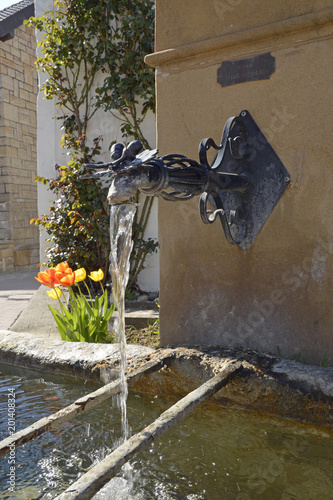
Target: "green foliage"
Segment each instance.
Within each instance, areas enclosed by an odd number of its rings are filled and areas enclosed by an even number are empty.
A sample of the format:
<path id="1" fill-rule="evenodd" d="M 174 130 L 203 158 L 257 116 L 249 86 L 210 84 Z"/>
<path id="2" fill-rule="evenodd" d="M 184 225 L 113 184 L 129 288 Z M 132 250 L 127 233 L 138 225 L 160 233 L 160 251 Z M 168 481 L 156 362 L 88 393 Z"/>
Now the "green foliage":
<path id="1" fill-rule="evenodd" d="M 33 17 L 27 22 L 43 33 L 42 39 L 38 45 L 42 54 L 36 61 L 38 70 L 43 73 L 47 73 L 48 77 L 41 88 L 46 99 L 56 99 L 56 105 L 61 107 L 62 115 L 57 118 L 63 121 L 63 127 L 66 133 L 72 136 L 74 140 L 70 142 L 70 148 L 74 145 L 74 141 L 82 138 L 86 131 L 87 123 L 97 110 L 91 104 L 91 98 L 90 94 L 96 74 L 100 69 L 100 61 L 98 57 L 103 49 L 99 48 L 94 42 L 94 38 L 98 24 L 103 16 L 95 2 L 89 0 L 82 2 L 76 0 L 72 1 L 55 1 L 56 11 L 50 11 L 40 18 Z M 81 143 L 82 151 L 85 145 L 85 138 Z"/>
<path id="2" fill-rule="evenodd" d="M 327 353 L 325 352 L 322 360 L 320 364 L 321 367 L 326 367 L 330 366 L 330 362 L 331 362 L 330 358 L 327 357 Z"/>
<path id="3" fill-rule="evenodd" d="M 150 147 L 141 131 L 140 126 L 148 110 L 154 111 L 155 107 L 154 78 L 154 71 L 146 66 L 144 62 L 144 57 L 153 50 L 154 35 L 153 30 L 155 13 L 153 7 L 153 2 L 149 0 L 134 1 L 130 0 L 117 1 L 117 6 L 114 11 L 112 27 L 112 37 L 105 38 L 104 43 L 105 48 L 103 70 L 108 74 L 102 86 L 96 89 L 99 106 L 106 110 L 116 111 L 121 117 L 123 123 L 121 129 L 124 137 L 132 136 L 141 141 L 145 147 Z"/>
<path id="4" fill-rule="evenodd" d="M 303 352 L 299 352 L 295 354 L 294 354 L 292 358 L 292 360 L 297 362 L 300 363 L 306 364 L 306 362 L 303 354 L 301 353 Z"/>
<path id="5" fill-rule="evenodd" d="M 49 184 L 49 189 L 57 196 L 57 201 L 53 202 L 48 214 L 31 221 L 45 229 L 49 235 L 48 242 L 53 243 L 46 251 L 51 266 L 63 261 L 68 261 L 71 267 L 84 267 L 89 271 L 97 267 L 103 268 L 106 276 L 109 248 L 108 209 L 105 203 L 107 192 L 98 183 L 80 178 L 80 168 L 83 163 L 93 163 L 100 152 L 101 137 L 87 138 L 88 123 L 99 108 L 109 111 L 122 121 L 121 131 L 126 139 L 131 136 L 142 141 L 145 146 L 149 146 L 142 133 L 140 126 L 148 110 L 154 110 L 154 71 L 144 64 L 144 56 L 152 50 L 153 39 L 154 11 L 153 0 L 56 0 L 55 5 L 56 9 L 39 18 L 33 17 L 27 22 L 43 33 L 39 46 L 42 55 L 37 60 L 38 71 L 48 75 L 41 88 L 46 99 L 54 99 L 60 112 L 56 119 L 61 120 L 64 133 L 60 145 L 68 151 L 72 159 L 68 164 L 57 168 L 59 176 L 54 179 L 36 178 L 40 183 Z M 131 270 L 136 279 L 138 275 L 137 268 L 143 268 L 142 257 L 151 252 L 153 247 L 151 241 L 145 242 L 144 232 L 151 207 L 152 199 L 143 206 L 144 217 L 140 224 L 140 230 L 135 229 Z M 99 88 L 96 81 L 97 74 L 105 76 Z"/>
<path id="6" fill-rule="evenodd" d="M 291 358 L 294 361 L 301 363 L 306 364 L 306 361 L 302 352 L 300 352 L 296 354 Z M 331 359 L 327 357 L 327 352 L 325 351 L 322 361 L 320 362 L 320 366 L 322 367 L 326 367 L 330 366 Z M 277 345 L 277 352 L 278 356 L 283 357 L 279 345 Z"/>
<path id="7" fill-rule="evenodd" d="M 300 352 L 294 354 L 290 359 L 299 363 L 307 364 L 306 363 L 306 362 L 303 354 L 300 350 Z M 279 345 L 277 345 L 277 352 L 278 356 L 284 358 L 284 356 L 283 356 Z M 287 357 L 286 359 L 288 359 Z"/>
<path id="8" fill-rule="evenodd" d="M 66 133 L 79 139 L 86 131 L 86 125 L 99 107 L 117 112 L 116 116 L 122 120 L 122 132 L 125 139 L 131 136 L 141 140 L 147 148 L 148 144 L 142 133 L 140 126 L 148 110 L 155 110 L 154 83 L 154 71 L 144 63 L 144 56 L 153 50 L 154 24 L 153 0 L 65 0 L 55 0 L 56 12 L 51 11 L 39 18 L 33 17 L 28 22 L 44 34 L 39 44 L 42 55 L 37 60 L 37 66 L 40 72 L 48 73 L 48 77 L 42 86 L 46 100 L 55 98 L 63 113 L 58 119 L 62 120 Z M 106 75 L 100 87 L 96 86 L 96 76 L 99 71 Z"/>
<path id="9" fill-rule="evenodd" d="M 59 199 L 50 206 L 49 214 L 30 221 L 39 225 L 45 229 L 49 236 L 46 241 L 52 244 L 46 250 L 46 255 L 52 267 L 66 260 L 72 268 L 79 268 L 84 267 L 88 273 L 97 268 L 102 268 L 107 275 L 109 248 L 109 217 L 106 199 L 107 189 L 102 189 L 99 184 L 91 180 L 83 180 L 80 174 L 81 165 L 77 162 L 72 161 L 59 169 L 60 175 L 58 179 L 49 180 L 49 188 Z"/>
<path id="10" fill-rule="evenodd" d="M 157 320 L 151 324 L 147 324 L 147 327 L 139 329 L 132 326 L 126 328 L 126 334 L 127 342 L 133 344 L 138 344 L 147 346 L 155 348 L 159 346 L 160 333 L 159 330 L 159 320 Z"/>
<path id="11" fill-rule="evenodd" d="M 56 322 L 62 340 L 73 342 L 85 342 L 102 343 L 107 341 L 114 341 L 110 336 L 108 324 L 115 307 L 112 303 L 109 307 L 107 290 L 104 290 L 102 295 L 90 301 L 81 293 L 77 296 L 69 286 L 70 304 L 64 305 L 59 298 L 60 311 L 49 305 L 50 310 Z"/>

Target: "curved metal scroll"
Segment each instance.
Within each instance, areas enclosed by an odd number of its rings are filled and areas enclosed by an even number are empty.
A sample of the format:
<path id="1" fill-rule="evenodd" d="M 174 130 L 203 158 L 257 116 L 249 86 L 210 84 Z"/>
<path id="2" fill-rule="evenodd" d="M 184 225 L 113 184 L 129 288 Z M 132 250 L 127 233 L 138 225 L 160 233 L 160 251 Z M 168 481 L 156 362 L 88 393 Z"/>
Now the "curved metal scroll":
<path id="1" fill-rule="evenodd" d="M 216 219 L 219 216 L 227 241 L 232 244 L 240 244 L 244 239 L 246 232 L 246 227 L 245 214 L 239 210 L 231 210 L 229 214 L 229 220 L 227 219 L 227 215 L 223 205 L 222 199 L 218 193 L 213 191 L 209 192 L 205 192 L 200 196 L 199 207 L 200 215 L 203 222 L 207 224 L 212 224 Z M 208 204 L 215 205 L 215 211 L 211 210 L 208 208 Z"/>
<path id="2" fill-rule="evenodd" d="M 246 190 L 250 184 L 250 178 L 245 182 L 245 178 L 234 174 L 221 171 L 228 147 L 231 155 L 235 159 L 240 159 L 244 157 L 246 140 L 247 136 L 245 127 L 241 117 L 236 116 L 228 119 L 223 132 L 220 146 L 216 145 L 215 141 L 211 138 L 207 138 L 202 140 L 199 147 L 199 155 L 200 163 L 206 167 L 211 174 L 210 180 L 215 182 L 215 188 L 221 190 L 228 189 L 236 191 Z M 219 215 L 225 235 L 229 243 L 236 244 L 240 244 L 244 239 L 246 232 L 246 226 L 245 215 L 242 207 L 236 207 L 227 213 L 223 205 L 223 200 L 220 193 L 216 190 L 209 190 L 201 194 L 199 205 L 200 215 L 203 222 L 207 224 L 212 224 Z M 218 151 L 214 161 L 210 165 L 207 158 L 207 152 L 211 147 Z M 238 135 L 232 138 L 231 133 L 234 126 L 238 126 Z M 215 210 L 213 211 L 207 208 L 208 204 L 215 205 Z M 240 181 L 238 189 L 235 186 L 235 181 Z M 230 182 L 233 181 L 233 189 Z"/>

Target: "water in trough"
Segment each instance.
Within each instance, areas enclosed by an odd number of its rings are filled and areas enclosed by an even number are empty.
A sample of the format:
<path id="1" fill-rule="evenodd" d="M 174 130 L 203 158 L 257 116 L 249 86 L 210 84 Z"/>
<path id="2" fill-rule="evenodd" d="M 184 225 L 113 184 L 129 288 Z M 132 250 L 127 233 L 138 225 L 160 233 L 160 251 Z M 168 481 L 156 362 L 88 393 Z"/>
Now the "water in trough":
<path id="1" fill-rule="evenodd" d="M 163 499 L 253 500 L 331 499 L 333 488 L 332 453 L 333 445 L 333 434 L 331 430 L 272 417 L 265 417 L 254 413 L 232 410 L 206 403 L 152 446 L 131 460 L 133 481 L 119 474 L 94 497 L 98 499 L 136 500 Z M 29 500 L 54 498 L 70 484 L 117 446 L 122 439 L 121 410 L 109 400 L 90 412 L 16 449 L 14 454 L 2 457 L 0 461 L 0 499 L 22 498 Z M 16 431 L 53 412 L 95 389 L 95 384 L 11 367 L 1 365 L 0 394 L 0 439 L 8 437 L 8 395 L 13 388 L 15 396 L 15 421 Z M 127 403 L 127 417 L 132 433 L 138 432 L 174 402 L 159 395 L 154 396 L 130 392 Z M 15 492 L 9 491 L 11 459 L 15 459 Z"/>

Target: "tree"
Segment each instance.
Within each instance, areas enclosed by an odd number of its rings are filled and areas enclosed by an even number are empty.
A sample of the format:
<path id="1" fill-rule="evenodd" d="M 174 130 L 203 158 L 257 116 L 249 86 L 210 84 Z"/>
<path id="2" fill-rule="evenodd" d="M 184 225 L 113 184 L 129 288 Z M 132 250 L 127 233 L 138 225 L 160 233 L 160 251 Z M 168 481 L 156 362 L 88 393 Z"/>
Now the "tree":
<path id="1" fill-rule="evenodd" d="M 36 178 L 48 186 L 58 196 L 58 202 L 53 203 L 48 214 L 32 221 L 45 228 L 53 245 L 46 250 L 51 266 L 67 259 L 72 267 L 84 267 L 89 271 L 101 267 L 107 269 L 109 248 L 108 209 L 106 203 L 106 189 L 93 180 L 83 180 L 80 176 L 82 164 L 95 162 L 100 150 L 101 137 L 91 138 L 87 137 L 87 126 L 99 108 L 111 113 L 122 121 L 121 130 L 126 143 L 130 138 L 141 140 L 145 146 L 150 147 L 141 131 L 141 124 L 148 111 L 154 109 L 154 71 L 144 64 L 144 56 L 152 50 L 153 38 L 154 9 L 152 0 L 56 0 L 54 10 L 39 18 L 31 18 L 28 22 L 43 33 L 39 47 L 42 55 L 37 59 L 37 68 L 48 75 L 41 89 L 47 99 L 54 99 L 61 112 L 58 118 L 62 123 L 63 135 L 61 144 L 69 153 L 72 158 L 68 164 L 57 168 L 58 177 L 54 179 Z M 150 240 L 145 248 L 144 232 L 151 207 L 152 199 L 147 199 L 143 205 L 140 221 L 136 221 L 133 231 L 134 247 L 132 262 L 132 276 L 137 276 L 137 268 L 143 265 L 138 255 L 145 256 L 155 247 Z M 96 87 L 96 75 L 101 73 L 105 76 L 101 87 Z"/>

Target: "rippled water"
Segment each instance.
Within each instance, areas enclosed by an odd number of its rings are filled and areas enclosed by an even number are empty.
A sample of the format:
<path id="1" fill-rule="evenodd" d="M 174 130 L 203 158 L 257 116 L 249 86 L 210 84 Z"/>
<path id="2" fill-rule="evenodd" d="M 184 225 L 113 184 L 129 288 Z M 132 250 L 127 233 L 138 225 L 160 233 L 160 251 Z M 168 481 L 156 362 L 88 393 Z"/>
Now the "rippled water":
<path id="1" fill-rule="evenodd" d="M 325 429 L 223 408 L 205 404 L 153 446 L 132 459 L 133 475 L 133 489 L 121 475 L 112 480 L 95 498 L 123 500 L 219 499 L 234 500 L 324 500 L 333 498 L 333 431 Z M 120 411 L 115 401 L 109 400 L 99 407 L 15 450 L 15 492 L 8 492 L 7 475 L 9 470 L 8 455 L 0 459 L 0 499 L 53 499 L 81 474 L 115 448 L 121 438 Z M 14 389 L 16 396 L 16 431 L 72 402 L 82 395 L 96 389 L 97 385 L 4 366 L 0 366 L 0 439 L 8 436 L 8 416 L 7 395 L 10 388 Z M 133 433 L 138 432 L 174 402 L 160 397 L 130 392 L 128 399 L 128 420 Z"/>

